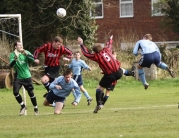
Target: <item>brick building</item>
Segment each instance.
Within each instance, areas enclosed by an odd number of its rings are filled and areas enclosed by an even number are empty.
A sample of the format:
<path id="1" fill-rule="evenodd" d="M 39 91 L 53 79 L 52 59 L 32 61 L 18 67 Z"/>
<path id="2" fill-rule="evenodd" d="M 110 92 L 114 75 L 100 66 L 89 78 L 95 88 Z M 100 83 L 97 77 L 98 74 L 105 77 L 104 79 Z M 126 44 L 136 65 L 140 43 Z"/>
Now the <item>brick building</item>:
<path id="1" fill-rule="evenodd" d="M 148 33 L 152 34 L 153 38 L 153 41 L 157 42 L 162 41 L 178 41 L 179 39 L 179 35 L 171 31 L 170 29 L 162 27 L 162 22 L 161 22 L 164 17 L 160 9 L 155 9 L 155 3 L 159 0 L 94 0 L 94 4 L 96 8 L 95 12 L 92 12 L 92 15 L 95 15 L 96 22 L 99 26 L 97 32 L 98 43 L 99 42 L 103 42 L 105 38 L 105 36 L 108 36 L 112 34 L 114 35 L 114 39 L 122 38 L 126 36 L 133 35 L 137 36 L 133 39 L 141 39 L 144 34 Z"/>

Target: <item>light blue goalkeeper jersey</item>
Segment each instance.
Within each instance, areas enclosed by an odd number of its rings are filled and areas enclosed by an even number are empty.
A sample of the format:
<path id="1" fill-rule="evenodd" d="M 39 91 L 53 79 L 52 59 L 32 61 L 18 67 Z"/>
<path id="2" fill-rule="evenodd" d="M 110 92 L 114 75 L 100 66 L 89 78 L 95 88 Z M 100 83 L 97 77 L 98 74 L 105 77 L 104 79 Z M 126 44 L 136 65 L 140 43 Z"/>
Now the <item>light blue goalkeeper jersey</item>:
<path id="1" fill-rule="evenodd" d="M 62 97 L 66 98 L 71 92 L 73 88 L 75 92 L 76 93 L 76 97 L 75 102 L 79 103 L 81 98 L 81 93 L 79 87 L 77 83 L 74 79 L 71 78 L 70 82 L 66 83 L 65 80 L 64 76 L 60 76 L 57 78 L 50 84 L 49 89 L 53 90 L 53 93 L 58 96 L 61 97 Z M 54 86 L 56 85 L 60 85 L 62 89 L 58 89 Z"/>
<path id="2" fill-rule="evenodd" d="M 85 69 L 89 69 L 90 67 L 82 60 L 81 59 L 77 60 L 75 59 L 77 58 L 72 58 L 74 59 L 70 62 L 72 63 L 68 65 L 68 68 L 71 68 L 73 72 L 73 75 L 81 75 L 81 72 L 83 68 Z"/>
<path id="3" fill-rule="evenodd" d="M 139 40 L 136 44 L 133 50 L 133 53 L 136 57 L 138 54 L 138 52 L 139 50 L 142 55 L 151 53 L 156 52 L 158 52 L 160 54 L 160 58 L 161 56 L 160 51 L 157 45 L 153 42 L 152 41 L 143 39 L 144 40 Z"/>

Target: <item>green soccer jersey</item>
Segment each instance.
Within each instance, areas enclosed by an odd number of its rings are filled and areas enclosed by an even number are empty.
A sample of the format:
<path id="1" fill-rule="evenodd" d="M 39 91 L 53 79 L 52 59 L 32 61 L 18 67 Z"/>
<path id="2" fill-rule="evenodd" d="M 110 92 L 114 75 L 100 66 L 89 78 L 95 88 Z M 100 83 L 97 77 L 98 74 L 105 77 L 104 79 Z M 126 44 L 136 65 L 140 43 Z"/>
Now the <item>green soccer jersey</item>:
<path id="1" fill-rule="evenodd" d="M 28 54 L 27 56 L 22 54 L 19 54 L 17 59 L 16 62 L 13 67 L 15 72 L 17 73 L 17 78 L 19 79 L 23 79 L 30 78 L 31 76 L 31 74 L 29 68 L 29 63 L 30 63 L 34 62 L 34 58 L 32 54 L 28 51 L 26 49 L 26 53 L 28 53 Z M 10 55 L 10 62 L 11 64 L 14 60 L 15 54 L 13 51 Z"/>

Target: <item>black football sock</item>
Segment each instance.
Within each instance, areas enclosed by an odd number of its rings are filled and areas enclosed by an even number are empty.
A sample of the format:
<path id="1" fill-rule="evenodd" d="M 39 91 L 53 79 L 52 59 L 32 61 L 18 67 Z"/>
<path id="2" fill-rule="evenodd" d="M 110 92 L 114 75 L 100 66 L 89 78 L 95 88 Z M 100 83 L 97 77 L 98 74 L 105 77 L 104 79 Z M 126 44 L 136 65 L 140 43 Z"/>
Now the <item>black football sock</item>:
<path id="1" fill-rule="evenodd" d="M 102 102 L 103 102 L 103 106 L 105 104 L 109 97 L 110 96 L 107 96 L 105 95 Z"/>
<path id="2" fill-rule="evenodd" d="M 96 98 L 97 106 L 100 105 L 101 105 L 102 93 L 103 93 L 100 89 L 96 89 Z"/>
<path id="3" fill-rule="evenodd" d="M 47 91 L 48 93 L 49 91 L 50 82 L 46 82 L 48 83 L 43 84 Z"/>

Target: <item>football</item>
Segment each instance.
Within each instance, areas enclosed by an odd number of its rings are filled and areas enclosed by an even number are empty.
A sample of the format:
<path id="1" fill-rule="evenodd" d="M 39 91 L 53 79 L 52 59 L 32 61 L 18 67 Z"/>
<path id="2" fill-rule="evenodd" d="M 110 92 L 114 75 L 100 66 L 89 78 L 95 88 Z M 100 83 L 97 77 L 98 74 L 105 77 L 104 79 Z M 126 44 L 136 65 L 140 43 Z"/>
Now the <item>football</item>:
<path id="1" fill-rule="evenodd" d="M 66 10 L 63 8 L 59 8 L 56 12 L 57 16 L 62 18 L 66 16 Z"/>

